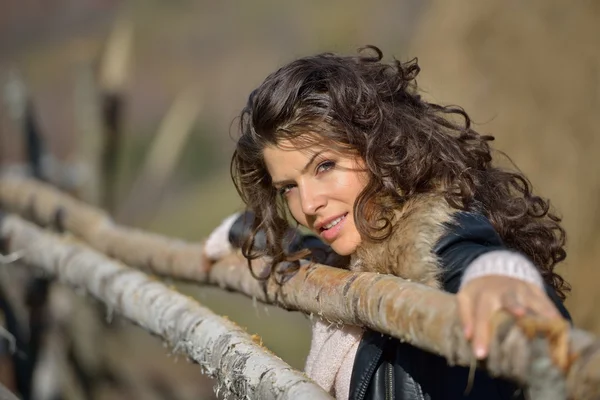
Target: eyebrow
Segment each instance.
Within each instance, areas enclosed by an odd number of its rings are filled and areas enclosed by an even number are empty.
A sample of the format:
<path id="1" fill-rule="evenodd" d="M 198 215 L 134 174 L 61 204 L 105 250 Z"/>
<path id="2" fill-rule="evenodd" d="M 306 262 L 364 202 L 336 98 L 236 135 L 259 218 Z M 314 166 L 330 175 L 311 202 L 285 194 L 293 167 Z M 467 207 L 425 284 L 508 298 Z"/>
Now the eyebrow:
<path id="1" fill-rule="evenodd" d="M 314 162 L 316 158 L 326 151 L 327 151 L 327 149 L 323 149 L 313 154 L 310 159 L 302 169 L 300 172 L 301 172 L 301 174 L 307 173 L 306 172 Z M 273 186 L 280 186 L 289 182 L 291 182 L 291 180 L 285 180 L 281 181 L 274 181 L 272 182 Z"/>

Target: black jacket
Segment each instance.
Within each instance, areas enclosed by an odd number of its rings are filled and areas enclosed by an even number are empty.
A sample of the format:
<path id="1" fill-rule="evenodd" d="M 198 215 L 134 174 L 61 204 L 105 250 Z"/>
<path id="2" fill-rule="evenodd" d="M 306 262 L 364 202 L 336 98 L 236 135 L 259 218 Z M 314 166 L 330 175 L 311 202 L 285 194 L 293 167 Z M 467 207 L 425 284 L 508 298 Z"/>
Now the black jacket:
<path id="1" fill-rule="evenodd" d="M 389 399 L 402 400 L 452 400 L 456 399 L 487 400 L 522 399 L 523 395 L 517 387 L 506 381 L 489 377 L 485 371 L 477 370 L 470 393 L 465 393 L 468 380 L 468 368 L 460 367 L 450 367 L 444 358 L 419 349 L 389 336 L 368 330 L 364 334 L 358 349 L 351 378 L 350 400 L 385 400 Z M 464 270 L 476 257 L 492 250 L 506 249 L 489 221 L 483 215 L 467 213 L 459 213 L 454 223 L 449 228 L 448 233 L 439 240 L 433 249 L 440 259 L 442 268 L 443 290 L 454 294 L 458 291 Z M 570 320 L 569 314 L 552 288 L 547 286 L 546 291 L 563 316 Z"/>

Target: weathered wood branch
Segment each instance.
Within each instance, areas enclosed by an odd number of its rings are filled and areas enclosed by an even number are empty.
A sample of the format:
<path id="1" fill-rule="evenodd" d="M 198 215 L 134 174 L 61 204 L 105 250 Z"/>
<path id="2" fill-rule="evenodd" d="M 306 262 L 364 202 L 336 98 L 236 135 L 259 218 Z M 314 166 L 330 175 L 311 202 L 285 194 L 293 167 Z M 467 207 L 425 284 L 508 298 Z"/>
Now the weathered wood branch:
<path id="1" fill-rule="evenodd" d="M 158 274 L 215 285 L 240 292 L 262 301 L 320 316 L 331 321 L 365 326 L 401 339 L 416 346 L 443 356 L 452 364 L 468 366 L 474 362 L 470 347 L 463 337 L 453 296 L 390 276 L 351 272 L 319 265 L 304 266 L 282 286 L 270 281 L 263 285 L 252 277 L 243 258 L 238 255 L 231 255 L 213 265 L 204 258 L 201 244 L 191 244 L 117 226 L 102 212 L 74 200 L 51 188 L 32 181 L 10 181 L 0 179 L 0 205 L 44 224 L 60 223 L 63 227 L 81 238 L 97 249 L 136 267 L 149 269 Z M 525 318 L 517 323 L 507 316 L 501 316 L 495 324 L 496 337 L 488 359 L 481 365 L 495 375 L 505 376 L 531 386 L 533 393 L 551 393 L 556 399 L 566 392 L 577 398 L 593 398 L 600 394 L 600 342 L 591 334 L 559 324 L 550 326 L 544 322 Z M 265 266 L 258 261 L 255 266 L 257 270 Z M 562 365 L 564 372 L 557 369 L 554 364 Z M 551 343 L 549 350 L 547 337 Z"/>
<path id="2" fill-rule="evenodd" d="M 138 268 L 151 270 L 160 275 L 172 276 L 187 280 L 202 282 L 206 281 L 210 263 L 204 258 L 202 245 L 191 243 L 116 225 L 107 213 L 63 193 L 49 185 L 33 180 L 7 177 L 0 179 L 0 207 L 20 215 L 41 225 L 55 227 L 69 232 L 82 239 L 93 248 L 109 256 L 115 256 L 126 264 Z"/>
<path id="3" fill-rule="evenodd" d="M 15 216 L 6 215 L 0 219 L 0 236 L 7 244 L 7 251 L 20 253 L 25 263 L 42 269 L 73 286 L 83 288 L 112 309 L 167 341 L 177 350 L 182 351 L 199 364 L 204 372 L 218 381 L 217 392 L 225 391 L 226 397 L 268 399 L 325 399 L 330 397 L 327 393 L 303 374 L 293 369 L 259 344 L 248 334 L 232 322 L 216 315 L 193 300 L 168 288 L 162 283 L 139 271 L 127 267 L 73 241 L 49 233 Z"/>
<path id="4" fill-rule="evenodd" d="M 126 101 L 124 93 L 131 61 L 133 38 L 133 23 L 126 17 L 121 17 L 117 21 L 107 41 L 105 50 L 100 61 L 98 83 L 100 91 L 103 128 L 104 133 L 101 159 L 102 173 L 102 190 L 103 206 L 110 211 L 114 212 L 116 197 L 116 185 L 117 163 L 122 146 L 123 138 L 123 116 L 125 109 Z"/>
<path id="5" fill-rule="evenodd" d="M 19 398 L 5 386 L 4 385 L 0 383 L 0 400 L 19 400 Z"/>

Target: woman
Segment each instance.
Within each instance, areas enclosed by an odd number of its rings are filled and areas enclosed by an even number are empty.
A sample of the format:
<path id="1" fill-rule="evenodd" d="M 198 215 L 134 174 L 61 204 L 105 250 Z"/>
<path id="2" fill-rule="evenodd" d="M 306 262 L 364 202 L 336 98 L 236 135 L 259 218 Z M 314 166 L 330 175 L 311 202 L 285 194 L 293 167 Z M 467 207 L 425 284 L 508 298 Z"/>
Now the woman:
<path id="1" fill-rule="evenodd" d="M 268 255 L 276 263 L 304 258 L 308 250 L 289 245 L 290 218 L 317 236 L 335 252 L 337 266 L 393 274 L 458 294 L 459 310 L 466 337 L 471 340 L 476 358 L 485 359 L 488 350 L 490 317 L 501 308 L 519 316 L 529 312 L 552 318 L 569 317 L 561 302 L 569 286 L 553 269 L 565 256 L 565 234 L 547 201 L 532 194 L 528 180 L 522 174 L 493 166 L 489 143 L 494 137 L 480 135 L 471 128 L 469 117 L 462 109 L 429 103 L 419 96 L 415 80 L 420 68 L 416 62 L 384 64 L 380 50 L 371 46 L 355 57 L 324 54 L 296 60 L 270 75 L 251 95 L 241 117 L 241 133 L 232 162 L 232 175 L 240 195 L 255 216 L 248 239 L 241 246 L 247 259 Z M 313 341 L 307 363 L 307 374 L 338 398 L 454 399 L 459 398 L 506 399 L 520 396 L 518 390 L 503 380 L 493 380 L 482 372 L 477 372 L 471 392 L 465 394 L 468 372 L 465 368 L 449 367 L 443 359 L 389 337 L 357 327 L 331 328 L 319 319 L 313 326 Z"/>

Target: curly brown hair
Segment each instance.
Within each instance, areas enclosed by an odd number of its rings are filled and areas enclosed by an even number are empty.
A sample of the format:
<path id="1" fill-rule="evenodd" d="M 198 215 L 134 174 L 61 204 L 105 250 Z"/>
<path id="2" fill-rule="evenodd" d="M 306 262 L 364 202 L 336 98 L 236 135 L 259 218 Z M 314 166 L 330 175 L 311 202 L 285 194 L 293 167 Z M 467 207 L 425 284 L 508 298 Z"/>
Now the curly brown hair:
<path id="1" fill-rule="evenodd" d="M 477 133 L 471 126 L 471 120 L 462 108 L 431 103 L 420 97 L 415 79 L 420 70 L 416 59 L 403 63 L 396 60 L 389 64 L 382 62 L 383 54 L 377 47 L 369 46 L 360 50 L 358 56 L 343 56 L 327 53 L 295 60 L 270 75 L 250 96 L 240 118 L 241 134 L 231 162 L 231 174 L 237 189 L 244 202 L 256 215 L 253 232 L 241 250 L 250 259 L 269 254 L 275 264 L 294 256 L 285 254 L 281 240 L 289 226 L 285 205 L 272 185 L 263 158 L 263 149 L 284 139 L 297 139 L 309 131 L 313 140 L 326 140 L 340 149 L 358 154 L 364 161 L 370 177 L 369 182 L 357 200 L 354 209 L 355 220 L 361 236 L 376 240 L 384 239 L 391 233 L 389 229 L 382 234 L 382 219 L 386 220 L 392 208 L 400 206 L 412 196 L 435 191 L 441 193 L 452 207 L 461 210 L 482 212 L 490 221 L 508 247 L 528 255 L 546 280 L 563 300 L 571 287 L 553 270 L 556 264 L 565 259 L 565 231 L 559 224 L 560 218 L 550 211 L 549 201 L 533 194 L 531 184 L 525 176 L 515 168 L 510 170 L 493 165 L 490 144 L 494 137 Z M 260 230 L 266 233 L 267 247 L 257 252 L 252 245 L 254 235 Z M 380 217 L 376 221 L 368 217 L 374 208 Z"/>

